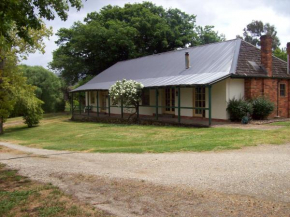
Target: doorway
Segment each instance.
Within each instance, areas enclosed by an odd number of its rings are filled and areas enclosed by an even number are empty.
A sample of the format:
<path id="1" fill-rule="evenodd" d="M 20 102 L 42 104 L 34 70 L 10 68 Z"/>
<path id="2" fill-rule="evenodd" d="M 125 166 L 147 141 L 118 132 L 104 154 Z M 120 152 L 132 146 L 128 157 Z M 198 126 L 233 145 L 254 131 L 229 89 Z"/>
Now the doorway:
<path id="1" fill-rule="evenodd" d="M 165 91 L 165 106 L 166 106 L 164 110 L 164 113 L 167 114 L 175 114 L 175 88 L 166 88 Z"/>
<path id="2" fill-rule="evenodd" d="M 195 87 L 194 90 L 194 95 L 193 93 L 194 100 L 193 98 L 194 106 L 196 108 L 205 108 L 206 104 L 205 93 L 205 87 Z M 200 117 L 205 117 L 205 110 L 202 109 L 194 109 L 193 114 L 193 116 Z"/>

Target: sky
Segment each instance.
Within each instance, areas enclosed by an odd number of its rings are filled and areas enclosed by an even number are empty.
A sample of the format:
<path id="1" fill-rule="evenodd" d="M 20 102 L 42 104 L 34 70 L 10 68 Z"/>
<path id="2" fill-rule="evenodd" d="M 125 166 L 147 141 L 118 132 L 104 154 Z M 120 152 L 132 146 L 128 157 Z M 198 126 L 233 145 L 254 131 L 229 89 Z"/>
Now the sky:
<path id="1" fill-rule="evenodd" d="M 247 24 L 254 20 L 260 20 L 276 26 L 279 38 L 281 42 L 281 47 L 286 47 L 286 43 L 290 41 L 290 15 L 289 11 L 290 7 L 290 0 L 208 0 L 150 0 L 154 3 L 165 8 L 177 8 L 186 13 L 196 15 L 196 25 L 211 25 L 215 26 L 215 30 L 221 33 L 225 34 L 227 40 L 234 39 L 238 34 L 242 36 L 243 30 Z M 77 21 L 83 21 L 87 14 L 91 12 L 98 11 L 103 7 L 109 4 L 114 5 L 122 6 L 127 3 L 143 2 L 143 0 L 136 0 L 132 1 L 128 0 L 108 0 L 104 1 L 98 0 L 83 0 L 83 7 L 79 12 L 72 8 L 68 13 L 68 18 L 65 22 L 57 18 L 52 21 L 45 21 L 46 25 L 53 27 L 54 35 L 45 41 L 46 46 L 44 55 L 38 52 L 29 55 L 27 60 L 21 62 L 24 64 L 31 65 L 40 65 L 48 69 L 48 63 L 52 61 L 52 52 L 58 48 L 55 42 L 58 38 L 55 34 L 59 28 L 69 28 Z"/>

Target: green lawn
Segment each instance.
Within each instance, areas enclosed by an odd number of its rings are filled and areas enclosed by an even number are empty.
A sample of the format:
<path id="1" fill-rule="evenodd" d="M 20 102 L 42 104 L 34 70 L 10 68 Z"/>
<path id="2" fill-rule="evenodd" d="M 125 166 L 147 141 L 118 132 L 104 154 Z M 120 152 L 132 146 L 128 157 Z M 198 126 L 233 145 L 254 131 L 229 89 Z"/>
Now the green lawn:
<path id="1" fill-rule="evenodd" d="M 273 130 L 252 130 L 225 128 L 193 128 L 175 127 L 153 126 L 123 125 L 97 123 L 75 122 L 69 121 L 69 115 L 49 115 L 44 118 L 40 126 L 28 129 L 24 124 L 10 125 L 5 129 L 5 134 L 0 137 L 0 141 L 10 141 L 18 143 L 22 145 L 47 149 L 80 151 L 101 152 L 125 152 L 132 153 L 155 152 L 197 151 L 223 150 L 226 149 L 236 149 L 245 146 L 264 144 L 282 144 L 290 141 L 290 122 L 278 123 L 283 127 Z M 15 122 L 12 118 L 8 123 Z"/>

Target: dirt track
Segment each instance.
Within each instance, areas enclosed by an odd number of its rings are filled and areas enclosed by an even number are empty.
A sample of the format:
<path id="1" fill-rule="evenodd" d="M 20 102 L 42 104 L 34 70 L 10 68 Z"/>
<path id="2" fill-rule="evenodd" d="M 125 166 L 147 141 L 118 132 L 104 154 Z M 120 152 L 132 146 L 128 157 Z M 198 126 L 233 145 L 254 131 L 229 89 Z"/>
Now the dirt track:
<path id="1" fill-rule="evenodd" d="M 18 151 L 0 151 L 0 162 L 6 164 L 15 169 L 20 169 L 20 173 L 40 181 L 53 183 L 82 200 L 89 202 L 98 207 L 120 216 L 187 216 L 191 215 L 200 216 L 259 216 L 263 215 L 270 216 L 290 216 L 290 145 L 252 147 L 234 151 L 195 153 L 138 154 L 111 154 L 62 152 L 29 148 L 5 143 L 0 144 Z"/>

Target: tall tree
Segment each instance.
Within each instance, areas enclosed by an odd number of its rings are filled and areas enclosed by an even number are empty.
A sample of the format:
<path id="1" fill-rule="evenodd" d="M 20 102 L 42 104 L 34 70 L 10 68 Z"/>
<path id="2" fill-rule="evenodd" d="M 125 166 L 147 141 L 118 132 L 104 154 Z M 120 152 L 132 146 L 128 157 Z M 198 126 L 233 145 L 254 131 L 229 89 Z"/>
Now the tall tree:
<path id="1" fill-rule="evenodd" d="M 75 84 L 79 80 L 89 76 L 94 76 L 119 61 L 172 50 L 180 47 L 184 47 L 189 44 L 194 45 L 212 42 L 223 39 L 211 29 L 214 27 L 207 27 L 200 33 L 204 37 L 201 41 L 195 30 L 195 16 L 186 14 L 178 9 L 166 9 L 149 2 L 142 2 L 144 3 L 127 4 L 123 7 L 109 5 L 101 9 L 100 12 L 95 12 L 88 14 L 83 23 L 78 21 L 69 29 L 60 29 L 57 34 L 59 38 L 56 42 L 59 48 L 53 52 L 53 60 L 50 64 L 51 68 L 57 71 L 65 79 L 68 84 Z"/>
<path id="2" fill-rule="evenodd" d="M 256 46 L 260 46 L 260 37 L 263 35 L 269 35 L 273 38 L 273 42 L 272 49 L 274 50 L 280 46 L 280 41 L 277 35 L 276 27 L 275 26 L 268 23 L 265 23 L 265 25 L 262 21 L 254 20 L 246 26 L 247 27 L 243 29 L 243 37 L 239 35 L 237 35 L 237 38 L 241 38 L 246 41 Z"/>
<path id="3" fill-rule="evenodd" d="M 33 98 L 34 91 L 33 89 L 33 94 L 30 94 L 33 87 L 23 85 L 26 84 L 22 78 L 17 72 L 18 55 L 23 54 L 22 59 L 29 52 L 37 50 L 42 50 L 43 41 L 42 40 L 43 37 L 48 37 L 51 33 L 47 32 L 45 27 L 41 19 L 53 20 L 56 16 L 55 13 L 63 20 L 67 20 L 67 12 L 69 8 L 69 4 L 79 10 L 82 7 L 81 0 L 68 0 L 64 1 L 54 0 L 47 1 L 39 0 L 1 0 L 0 3 L 0 83 L 0 134 L 3 133 L 3 123 L 10 113 L 15 103 L 15 99 L 23 93 L 27 93 L 21 96 L 31 96 L 29 100 L 24 101 L 26 106 L 25 114 L 26 122 L 29 126 L 38 122 L 42 110 L 38 108 L 42 102 L 36 98 Z M 18 81 L 23 81 L 18 84 L 24 84 L 22 85 L 17 85 Z"/>
<path id="4" fill-rule="evenodd" d="M 0 69 L 0 134 L 4 133 L 3 132 L 3 124 L 9 116 L 13 110 L 16 103 L 18 102 L 22 102 L 21 107 L 23 114 L 30 114 L 25 116 L 28 119 L 33 120 L 28 122 L 30 126 L 36 123 L 42 112 L 41 107 L 42 102 L 35 97 L 34 93 L 35 87 L 26 84 L 26 79 L 23 75 L 19 70 L 17 66 L 19 58 L 25 58 L 28 52 L 31 52 L 37 50 L 44 51 L 45 46 L 43 41 L 43 37 L 47 37 L 51 34 L 51 30 L 46 28 L 44 25 L 41 30 L 36 30 L 30 29 L 28 32 L 30 38 L 33 39 L 33 45 L 31 45 L 15 33 L 14 28 L 11 27 L 10 36 L 13 40 L 14 46 L 10 46 L 5 43 L 5 61 L 0 61 L 1 68 Z M 32 109 L 37 112 L 33 113 L 31 111 Z M 1 57 L 4 58 L 4 55 Z M 32 116 L 35 114 L 35 117 Z"/>
<path id="5" fill-rule="evenodd" d="M 101 9 L 100 12 L 95 12 L 88 14 L 83 23 L 77 22 L 69 29 L 60 29 L 57 34 L 59 38 L 56 42 L 59 48 L 53 52 L 53 60 L 50 64 L 51 68 L 59 73 L 66 80 L 67 84 L 71 85 L 88 76 L 94 76 L 119 61 L 125 60 L 148 55 L 173 50 L 177 48 L 188 46 L 192 46 L 224 40 L 224 37 L 213 31 L 213 26 L 207 26 L 204 28 L 195 26 L 195 16 L 186 14 L 178 9 L 166 9 L 149 2 L 142 2 L 144 3 L 127 4 L 123 7 L 113 6 L 109 5 Z"/>

